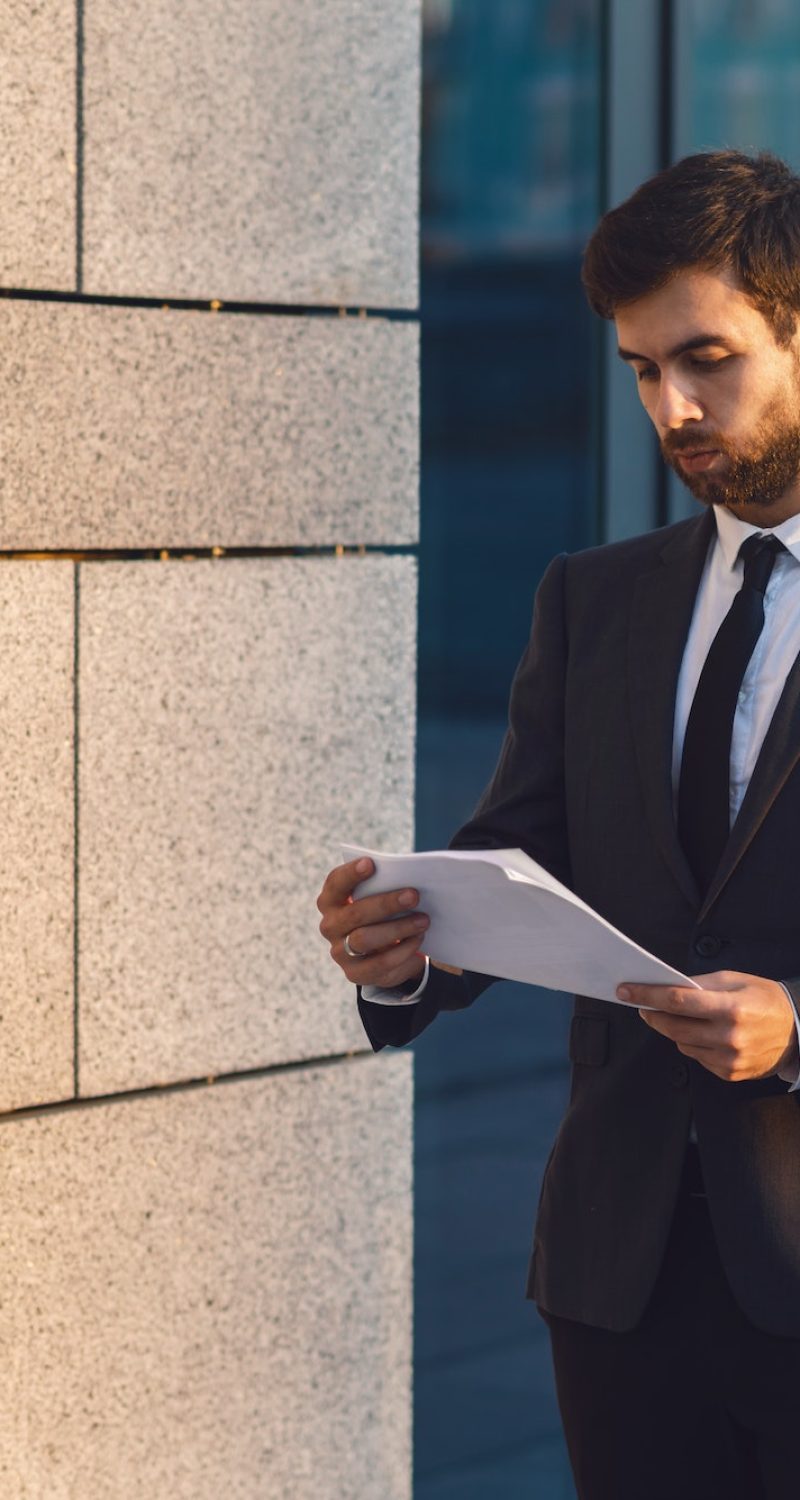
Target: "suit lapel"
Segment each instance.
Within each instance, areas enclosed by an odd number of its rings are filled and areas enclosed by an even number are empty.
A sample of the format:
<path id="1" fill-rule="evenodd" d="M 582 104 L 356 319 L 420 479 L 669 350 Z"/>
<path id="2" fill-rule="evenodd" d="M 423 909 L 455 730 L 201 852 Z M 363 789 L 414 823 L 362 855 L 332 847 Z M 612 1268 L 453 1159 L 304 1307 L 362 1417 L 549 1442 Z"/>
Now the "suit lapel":
<path id="1" fill-rule="evenodd" d="M 703 905 L 699 920 L 703 919 L 738 865 L 800 757 L 800 655 L 788 675 L 760 751 L 738 815 L 732 827 L 729 839 Z"/>
<path id="2" fill-rule="evenodd" d="M 678 677 L 696 595 L 714 526 L 713 512 L 707 512 L 662 550 L 657 567 L 637 578 L 632 604 L 629 643 L 629 677 L 634 741 L 647 813 L 656 843 L 676 880 L 693 905 L 698 904 L 699 891 L 678 839 L 673 807 L 672 772 L 673 720 Z"/>

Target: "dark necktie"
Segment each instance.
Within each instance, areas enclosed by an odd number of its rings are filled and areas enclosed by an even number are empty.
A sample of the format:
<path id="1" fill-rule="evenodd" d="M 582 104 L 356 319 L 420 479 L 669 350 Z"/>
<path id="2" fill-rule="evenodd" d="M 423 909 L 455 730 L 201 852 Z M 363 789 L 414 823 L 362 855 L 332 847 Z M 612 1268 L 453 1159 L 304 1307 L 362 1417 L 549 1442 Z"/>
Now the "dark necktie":
<path id="1" fill-rule="evenodd" d="M 678 795 L 678 828 L 680 841 L 703 895 L 708 890 L 729 835 L 729 778 L 732 731 L 740 685 L 764 624 L 764 595 L 777 553 L 785 548 L 775 537 L 753 534 L 742 545 L 738 555 L 744 558 L 744 580 L 709 649 L 689 714 L 683 748 Z"/>

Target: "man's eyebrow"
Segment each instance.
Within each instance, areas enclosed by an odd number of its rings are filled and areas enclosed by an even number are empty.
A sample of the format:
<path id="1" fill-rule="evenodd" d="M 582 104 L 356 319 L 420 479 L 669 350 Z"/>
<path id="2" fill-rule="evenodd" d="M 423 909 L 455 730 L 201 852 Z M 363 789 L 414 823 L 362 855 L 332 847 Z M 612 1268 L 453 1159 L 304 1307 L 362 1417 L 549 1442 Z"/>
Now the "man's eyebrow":
<path id="1" fill-rule="evenodd" d="M 711 333 L 702 333 L 678 344 L 668 351 L 667 357 L 671 359 L 678 357 L 684 353 L 704 347 L 716 346 L 732 350 L 732 345 L 727 337 Z M 620 358 L 627 362 L 638 360 L 648 364 L 652 361 L 647 356 L 621 347 L 617 351 Z"/>

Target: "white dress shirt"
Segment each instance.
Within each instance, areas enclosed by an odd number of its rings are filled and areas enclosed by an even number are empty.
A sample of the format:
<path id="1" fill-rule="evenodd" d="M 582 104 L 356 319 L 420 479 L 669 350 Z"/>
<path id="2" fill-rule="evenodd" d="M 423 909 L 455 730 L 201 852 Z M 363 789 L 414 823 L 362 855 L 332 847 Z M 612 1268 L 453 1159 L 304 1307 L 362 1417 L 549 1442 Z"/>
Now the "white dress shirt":
<path id="1" fill-rule="evenodd" d="M 710 646 L 742 583 L 744 566 L 738 555 L 744 539 L 757 532 L 776 536 L 787 550 L 777 554 L 764 599 L 765 623 L 743 678 L 733 724 L 730 764 L 730 822 L 737 816 L 763 741 L 791 667 L 800 652 L 800 513 L 773 528 L 760 528 L 739 519 L 719 505 L 714 510 L 717 525 L 700 582 L 679 675 L 675 706 L 672 765 L 673 791 L 676 801 L 686 724 L 697 685 Z M 427 960 L 420 984 L 410 996 L 402 990 L 363 986 L 362 997 L 383 1004 L 412 1004 L 420 998 L 428 981 L 429 967 Z M 800 1074 L 780 1075 L 796 1089 L 800 1088 Z M 800 1017 L 792 1003 L 800 1044 Z"/>
<path id="2" fill-rule="evenodd" d="M 787 550 L 776 557 L 764 598 L 765 623 L 743 678 L 733 725 L 730 762 L 730 824 L 737 816 L 757 758 L 787 676 L 800 650 L 800 514 L 767 531 L 742 521 L 721 507 L 714 507 L 718 533 L 709 550 L 694 609 L 677 685 L 674 725 L 672 771 L 676 800 L 687 719 L 708 650 L 742 583 L 744 567 L 737 555 L 745 538 L 758 532 L 776 536 Z"/>

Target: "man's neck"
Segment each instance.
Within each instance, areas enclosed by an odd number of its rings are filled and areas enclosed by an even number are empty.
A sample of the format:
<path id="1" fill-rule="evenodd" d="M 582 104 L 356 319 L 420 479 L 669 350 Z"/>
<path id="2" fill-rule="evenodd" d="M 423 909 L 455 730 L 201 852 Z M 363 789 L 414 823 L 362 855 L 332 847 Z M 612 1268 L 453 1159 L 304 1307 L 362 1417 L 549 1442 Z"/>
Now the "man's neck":
<path id="1" fill-rule="evenodd" d="M 733 504 L 725 507 L 729 512 L 740 520 L 759 528 L 772 529 L 790 518 L 800 513 L 800 489 L 793 487 L 773 503 L 765 506 L 754 503 Z"/>

